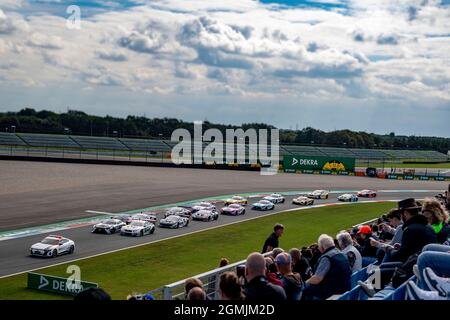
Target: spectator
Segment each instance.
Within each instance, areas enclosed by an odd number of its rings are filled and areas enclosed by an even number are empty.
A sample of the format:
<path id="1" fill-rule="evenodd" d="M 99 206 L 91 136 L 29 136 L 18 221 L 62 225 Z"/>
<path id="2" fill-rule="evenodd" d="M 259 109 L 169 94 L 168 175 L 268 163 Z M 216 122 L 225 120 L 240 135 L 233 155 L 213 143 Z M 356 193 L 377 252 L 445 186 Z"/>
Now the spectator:
<path id="1" fill-rule="evenodd" d="M 293 272 L 298 273 L 299 273 L 303 281 L 305 281 L 309 279 L 312 275 L 312 270 L 307 259 L 303 256 L 299 249 L 295 248 L 291 248 L 289 252 L 290 255 L 292 260 L 292 268 Z"/>
<path id="2" fill-rule="evenodd" d="M 300 274 L 292 272 L 292 261 L 291 256 L 286 253 L 281 253 L 275 258 L 275 263 L 279 272 L 281 275 L 281 280 L 286 294 L 287 300 L 300 300 L 301 295 L 303 286 L 303 283 Z"/>
<path id="3" fill-rule="evenodd" d="M 436 235 L 438 243 L 443 244 L 447 242 L 450 235 L 450 227 L 448 224 L 448 213 L 443 205 L 439 201 L 434 198 L 426 198 L 423 203 L 422 208 L 422 214 L 427 218 L 429 223 L 433 229 Z"/>
<path id="4" fill-rule="evenodd" d="M 336 237 L 340 248 L 342 253 L 347 256 L 348 261 L 352 272 L 356 272 L 362 269 L 362 257 L 359 251 L 355 248 L 353 244 L 353 240 L 351 236 L 348 232 L 340 232 Z"/>
<path id="5" fill-rule="evenodd" d="M 282 235 L 284 231 L 284 226 L 281 224 L 276 224 L 274 227 L 274 231 L 266 240 L 263 247 L 262 252 L 263 254 L 271 251 L 275 248 L 279 247 L 279 239 Z"/>
<path id="6" fill-rule="evenodd" d="M 284 289 L 279 286 L 274 285 L 268 282 L 267 278 L 265 277 L 266 267 L 266 262 L 263 255 L 258 253 L 252 253 L 247 257 L 246 266 L 246 273 L 247 283 L 244 290 L 246 298 L 245 299 L 249 301 L 268 301 L 275 302 L 279 301 L 286 300 L 286 295 Z"/>
<path id="7" fill-rule="evenodd" d="M 229 260 L 225 258 L 221 258 L 219 265 L 219 269 L 220 268 L 227 266 L 229 264 Z"/>
<path id="8" fill-rule="evenodd" d="M 74 298 L 75 301 L 110 301 L 111 299 L 110 295 L 102 289 L 100 288 L 88 288 L 78 293 Z"/>
<path id="9" fill-rule="evenodd" d="M 275 264 L 273 259 L 271 257 L 267 257 L 265 258 L 266 264 L 266 277 L 271 284 L 277 285 L 282 287 L 283 285 L 282 281 L 280 279 L 280 275 L 279 277 L 278 271 Z"/>
<path id="10" fill-rule="evenodd" d="M 233 272 L 225 272 L 220 276 L 219 289 L 220 296 L 222 300 L 244 300 L 244 296 L 243 291 L 238 278 L 237 274 Z"/>
<path id="11" fill-rule="evenodd" d="M 203 285 L 202 281 L 196 278 L 190 278 L 185 280 L 185 293 L 186 299 L 190 290 L 195 287 L 198 287 L 203 289 Z"/>
<path id="12" fill-rule="evenodd" d="M 426 287 L 426 284 L 424 280 L 424 272 L 426 268 L 430 268 L 440 277 L 450 277 L 450 246 L 443 245 L 437 244 L 429 244 L 423 248 L 422 252 L 417 259 L 417 263 L 419 283 L 422 287 Z"/>
<path id="13" fill-rule="evenodd" d="M 364 225 L 359 228 L 359 230 L 357 234 L 360 238 L 358 250 L 360 251 L 362 258 L 362 268 L 376 261 L 377 253 L 377 248 L 371 245 L 371 239 L 378 240 L 377 236 L 373 234 L 372 229 L 369 225 Z"/>
<path id="14" fill-rule="evenodd" d="M 311 267 L 311 268 L 315 269 L 315 267 L 317 263 L 321 256 L 321 253 L 317 244 L 313 244 L 308 248 L 311 250 L 312 256 L 309 262 Z"/>
<path id="15" fill-rule="evenodd" d="M 425 245 L 432 243 L 436 243 L 436 235 L 433 229 L 428 225 L 428 221 L 426 217 L 420 214 L 421 208 L 412 197 L 399 202 L 397 212 L 401 213 L 403 224 L 402 228 L 403 232 L 401 244 L 398 250 L 394 249 L 390 251 L 390 261 L 404 262 L 412 255 L 421 251 Z"/>
<path id="16" fill-rule="evenodd" d="M 335 294 L 340 294 L 350 290 L 350 285 L 351 269 L 347 257 L 335 248 L 333 239 L 329 236 L 324 234 L 319 237 L 319 249 L 322 254 L 319 260 L 313 276 L 307 281 L 303 293 L 304 300 L 323 300 Z"/>
<path id="17" fill-rule="evenodd" d="M 281 248 L 276 247 L 276 249 L 275 247 L 272 251 L 271 257 L 274 259 L 278 256 L 277 255 L 284 252 L 285 251 Z"/>
<path id="18" fill-rule="evenodd" d="M 188 292 L 187 296 L 187 300 L 196 301 L 200 301 L 207 300 L 207 297 L 205 292 L 202 288 L 198 287 L 194 287 Z"/>
<path id="19" fill-rule="evenodd" d="M 385 254 L 386 251 L 389 251 L 397 247 L 398 249 L 402 240 L 403 231 L 401 217 L 400 213 L 397 209 L 393 209 L 388 213 L 387 217 L 389 224 L 384 223 L 380 224 L 380 228 L 382 229 L 383 233 L 391 235 L 391 239 L 390 242 L 384 242 L 373 239 L 370 240 L 370 244 L 378 249 L 377 255 L 380 262 L 389 262 L 390 256 Z M 387 236 L 383 238 L 388 238 Z"/>

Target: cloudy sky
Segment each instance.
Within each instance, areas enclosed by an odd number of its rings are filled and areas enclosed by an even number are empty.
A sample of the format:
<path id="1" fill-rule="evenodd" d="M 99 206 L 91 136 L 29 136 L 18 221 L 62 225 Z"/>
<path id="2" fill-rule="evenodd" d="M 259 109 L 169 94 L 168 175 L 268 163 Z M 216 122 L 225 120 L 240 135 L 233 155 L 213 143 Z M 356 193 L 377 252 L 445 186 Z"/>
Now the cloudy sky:
<path id="1" fill-rule="evenodd" d="M 450 0 L 169 0 L 105 0 L 83 1 L 51 0 L 0 0 L 0 111 L 13 111 L 26 106 L 61 111 L 76 109 L 99 115 L 125 116 L 131 114 L 152 117 L 175 117 L 187 120 L 207 120 L 221 123 L 266 122 L 282 128 L 313 127 L 328 130 L 348 128 L 379 133 L 397 132 L 406 134 L 450 136 Z M 81 30 L 68 28 L 66 8 L 73 3 L 81 8 Z"/>

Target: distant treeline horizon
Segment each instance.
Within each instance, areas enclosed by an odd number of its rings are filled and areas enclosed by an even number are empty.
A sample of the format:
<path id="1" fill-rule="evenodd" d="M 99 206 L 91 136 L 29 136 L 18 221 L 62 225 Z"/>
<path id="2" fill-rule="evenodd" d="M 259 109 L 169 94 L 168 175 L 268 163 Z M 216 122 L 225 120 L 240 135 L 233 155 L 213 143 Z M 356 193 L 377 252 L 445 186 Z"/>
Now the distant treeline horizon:
<path id="1" fill-rule="evenodd" d="M 98 116 L 90 115 L 82 111 L 72 110 L 62 113 L 45 110 L 38 111 L 32 108 L 25 108 L 17 112 L 0 112 L 0 131 L 3 132 L 88 135 L 95 136 L 124 137 L 149 138 L 170 139 L 172 132 L 176 129 L 183 128 L 193 133 L 193 123 L 173 118 L 151 118 L 130 115 L 125 118 L 106 116 Z M 327 132 L 317 129 L 307 127 L 300 130 L 280 129 L 280 143 L 285 144 L 296 144 L 359 148 L 382 148 L 389 149 L 394 148 L 435 150 L 446 153 L 450 150 L 450 138 L 438 137 L 428 137 L 397 135 L 393 132 L 386 134 L 379 134 L 348 130 L 339 130 Z M 259 129 L 275 129 L 276 127 L 268 124 L 260 123 L 244 123 L 240 126 L 219 124 L 203 121 L 203 130 L 215 128 L 224 133 L 226 129 L 234 129 L 241 128 L 245 130 L 250 128 Z"/>

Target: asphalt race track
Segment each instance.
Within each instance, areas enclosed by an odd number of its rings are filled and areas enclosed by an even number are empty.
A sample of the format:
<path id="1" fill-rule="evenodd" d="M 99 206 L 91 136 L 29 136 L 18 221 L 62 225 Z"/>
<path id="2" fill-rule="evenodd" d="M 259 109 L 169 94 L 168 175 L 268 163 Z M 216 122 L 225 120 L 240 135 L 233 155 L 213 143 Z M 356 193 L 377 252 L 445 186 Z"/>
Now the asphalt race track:
<path id="1" fill-rule="evenodd" d="M 433 190 L 429 192 L 398 192 L 380 193 L 376 200 L 400 199 L 410 196 L 418 198 L 436 194 L 438 190 L 444 190 L 448 187 L 446 182 L 404 181 L 338 176 L 282 174 L 271 176 L 262 176 L 257 172 L 162 168 L 148 168 L 100 165 L 70 164 L 0 161 L 0 231 L 15 229 L 84 217 L 92 217 L 86 210 L 113 212 L 119 212 L 188 200 L 232 194 L 255 192 L 259 193 L 322 189 L 335 190 L 359 190 L 367 188 L 378 190 Z M 94 255 L 187 233 L 263 215 L 264 213 L 247 210 L 246 215 L 237 217 L 221 216 L 217 222 L 191 222 L 187 228 L 175 230 L 157 228 L 155 234 L 138 238 L 130 238 L 117 235 L 99 235 L 90 233 L 91 227 L 81 227 L 59 232 L 64 236 L 74 240 L 76 244 L 75 254 L 54 259 L 31 258 L 27 255 L 30 245 L 42 239 L 44 234 L 8 240 L 0 241 L 0 277 L 47 266 L 53 264 Z M 276 210 L 268 213 L 281 211 L 292 208 L 291 197 L 287 197 L 286 204 L 276 205 Z M 330 194 L 330 199 L 318 201 L 315 203 L 336 202 L 337 194 Z M 268 226 L 269 233 L 272 226 Z"/>
<path id="2" fill-rule="evenodd" d="M 217 221 L 207 222 L 191 221 L 188 227 L 177 229 L 166 229 L 158 227 L 153 235 L 149 235 L 142 237 L 127 237 L 116 234 L 111 235 L 97 234 L 91 234 L 91 226 L 65 230 L 58 233 L 75 241 L 76 247 L 75 253 L 71 255 L 65 255 L 52 259 L 33 257 L 28 256 L 30 245 L 41 240 L 46 235 L 38 235 L 2 241 L 0 241 L 0 276 L 4 276 L 43 267 L 54 264 L 90 256 L 110 251 L 159 240 L 200 230 L 260 216 L 299 207 L 295 205 L 291 204 L 292 197 L 286 197 L 286 202 L 283 204 L 277 204 L 275 210 L 262 212 L 251 210 L 249 204 L 245 215 L 234 217 L 221 215 Z M 435 192 L 414 192 L 409 193 L 399 192 L 380 193 L 376 200 L 394 200 L 403 198 L 410 195 L 419 198 L 435 194 Z M 338 194 L 330 194 L 329 200 L 316 200 L 314 204 L 329 203 L 337 202 Z M 272 226 L 267 226 L 267 232 L 270 234 Z M 256 202 L 259 198 L 250 199 L 250 203 Z M 360 199 L 361 202 L 373 199 Z M 217 204 L 218 209 L 223 205 Z M 159 219 L 162 214 L 158 214 Z"/>

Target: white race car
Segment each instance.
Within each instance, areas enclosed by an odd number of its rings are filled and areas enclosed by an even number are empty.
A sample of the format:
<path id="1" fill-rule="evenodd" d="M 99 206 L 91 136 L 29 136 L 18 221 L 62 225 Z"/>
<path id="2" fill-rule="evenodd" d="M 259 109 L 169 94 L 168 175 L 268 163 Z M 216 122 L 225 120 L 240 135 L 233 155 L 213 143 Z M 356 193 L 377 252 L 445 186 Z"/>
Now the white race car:
<path id="1" fill-rule="evenodd" d="M 190 218 L 192 213 L 191 210 L 188 209 L 183 207 L 173 207 L 168 209 L 167 209 L 165 213 L 164 212 L 164 217 L 167 217 L 173 215 L 189 218 Z"/>
<path id="2" fill-rule="evenodd" d="M 328 199 L 329 195 L 329 191 L 325 190 L 316 190 L 307 194 L 307 197 L 314 199 Z"/>
<path id="3" fill-rule="evenodd" d="M 309 198 L 304 196 L 300 196 L 298 197 L 293 199 L 292 202 L 293 204 L 300 205 L 313 205 L 314 203 L 314 199 Z"/>
<path id="4" fill-rule="evenodd" d="M 208 202 L 198 202 L 200 203 L 196 203 L 191 206 L 193 212 L 198 212 L 196 211 L 202 210 L 217 211 L 216 206 Z"/>
<path id="5" fill-rule="evenodd" d="M 192 218 L 193 220 L 202 221 L 207 221 L 218 220 L 219 214 L 216 210 L 207 210 L 203 209 L 193 213 Z"/>
<path id="6" fill-rule="evenodd" d="M 357 202 L 358 200 L 358 199 L 357 195 L 351 194 L 343 194 L 338 197 L 339 202 L 340 201 L 347 202 Z"/>
<path id="7" fill-rule="evenodd" d="M 265 197 L 262 199 L 267 200 L 275 204 L 282 203 L 286 202 L 285 201 L 285 197 L 280 194 L 275 193 Z"/>
<path id="8" fill-rule="evenodd" d="M 74 241 L 63 237 L 59 235 L 49 235 L 41 241 L 32 245 L 30 249 L 30 253 L 32 256 L 51 257 L 56 257 L 62 254 L 72 254 L 75 249 L 75 245 Z"/>
<path id="9" fill-rule="evenodd" d="M 358 197 L 362 197 L 373 198 L 377 196 L 377 192 L 373 190 L 366 189 L 359 191 L 357 194 Z"/>
<path id="10" fill-rule="evenodd" d="M 121 235 L 136 236 L 142 236 L 150 234 L 153 234 L 155 230 L 155 225 L 152 223 L 147 221 L 141 220 L 133 220 L 130 224 L 123 227 L 122 228 L 120 232 Z"/>
<path id="11" fill-rule="evenodd" d="M 95 224 L 92 229 L 92 233 L 101 233 L 112 234 L 120 231 L 122 227 L 126 225 L 126 223 L 121 220 L 112 218 L 106 220 L 104 220 L 99 223 Z"/>
<path id="12" fill-rule="evenodd" d="M 132 215 L 132 220 L 146 221 L 154 224 L 155 223 L 157 222 L 157 218 L 155 214 L 153 213 L 147 213 L 141 212 L 143 213 L 137 213 L 139 214 Z"/>
<path id="13" fill-rule="evenodd" d="M 189 222 L 189 218 L 184 217 L 176 215 L 170 215 L 165 218 L 161 219 L 159 222 L 159 227 L 176 229 L 188 226 Z"/>

